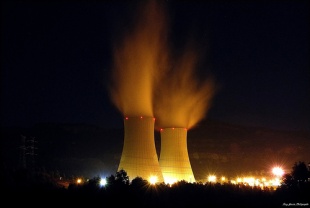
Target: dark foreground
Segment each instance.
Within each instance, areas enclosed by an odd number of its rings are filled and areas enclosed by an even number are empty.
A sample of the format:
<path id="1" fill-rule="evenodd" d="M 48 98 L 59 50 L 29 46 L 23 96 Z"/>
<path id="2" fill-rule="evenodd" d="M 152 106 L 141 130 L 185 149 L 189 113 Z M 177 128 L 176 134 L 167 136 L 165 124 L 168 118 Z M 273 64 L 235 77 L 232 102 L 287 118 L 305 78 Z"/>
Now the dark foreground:
<path id="1" fill-rule="evenodd" d="M 262 189 L 258 187 L 243 186 L 230 184 L 190 183 L 183 181 L 171 186 L 164 184 L 151 185 L 145 180 L 141 178 L 137 178 L 129 182 L 128 178 L 124 175 L 116 175 L 108 178 L 108 183 L 104 186 L 99 185 L 99 177 L 93 178 L 82 184 L 71 183 L 66 187 L 45 180 L 28 182 L 23 182 L 20 178 L 19 183 L 8 181 L 4 184 L 2 192 L 2 203 L 10 207 L 20 206 L 43 207 L 47 206 L 62 207 L 120 207 L 124 206 L 139 207 L 284 207 L 288 206 L 309 207 L 310 183 L 306 182 L 284 185 L 279 187 L 275 190 L 271 189 Z"/>

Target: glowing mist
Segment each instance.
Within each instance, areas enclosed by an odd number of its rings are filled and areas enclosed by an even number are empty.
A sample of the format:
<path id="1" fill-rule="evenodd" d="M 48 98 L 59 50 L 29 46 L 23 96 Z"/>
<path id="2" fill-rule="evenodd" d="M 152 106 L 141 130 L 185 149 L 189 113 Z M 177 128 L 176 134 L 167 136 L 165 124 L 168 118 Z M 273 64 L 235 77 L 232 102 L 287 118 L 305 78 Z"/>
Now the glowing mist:
<path id="1" fill-rule="evenodd" d="M 138 116 L 142 115 L 147 116 L 153 116 L 152 104 L 153 100 L 154 81 L 160 76 L 159 70 L 163 68 L 166 59 L 165 50 L 166 42 L 165 25 L 166 21 L 163 9 L 157 3 L 157 1 L 148 1 L 146 5 L 144 5 L 140 8 L 138 17 L 136 20 L 137 23 L 133 29 L 127 32 L 125 36 L 115 44 L 114 51 L 114 62 L 111 87 L 110 92 L 112 100 L 118 109 L 122 112 L 124 116 Z"/>
<path id="2" fill-rule="evenodd" d="M 157 87 L 155 96 L 154 109 L 155 115 L 157 119 L 157 124 L 160 128 L 173 127 L 177 127 L 190 129 L 206 116 L 206 114 L 211 105 L 211 101 L 215 91 L 215 84 L 213 78 L 209 77 L 201 81 L 197 77 L 196 71 L 198 55 L 194 50 L 188 49 L 178 61 L 176 61 L 173 67 L 166 75 Z"/>

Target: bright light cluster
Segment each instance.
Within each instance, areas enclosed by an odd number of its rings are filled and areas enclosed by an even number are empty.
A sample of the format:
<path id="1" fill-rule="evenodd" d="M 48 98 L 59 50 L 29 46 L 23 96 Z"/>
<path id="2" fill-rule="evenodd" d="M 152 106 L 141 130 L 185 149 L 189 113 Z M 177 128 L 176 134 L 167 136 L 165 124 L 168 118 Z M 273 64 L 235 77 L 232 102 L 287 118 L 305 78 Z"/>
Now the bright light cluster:
<path id="1" fill-rule="evenodd" d="M 284 172 L 282 168 L 280 167 L 275 167 L 272 169 L 272 173 L 276 176 L 281 177 L 284 175 Z"/>
<path id="2" fill-rule="evenodd" d="M 229 180 L 224 176 L 221 177 L 221 183 L 229 182 L 232 184 L 249 186 L 254 187 L 268 188 L 272 187 L 275 188 L 281 185 L 281 179 L 284 174 L 284 170 L 280 167 L 278 166 L 274 166 L 271 171 L 272 175 L 267 181 L 266 177 L 256 178 L 252 176 L 244 177 L 237 177 L 231 180 Z M 214 174 L 211 174 L 207 176 L 207 182 L 214 183 L 219 182 Z"/>
<path id="3" fill-rule="evenodd" d="M 250 177 L 238 177 L 234 179 L 230 180 L 227 180 L 225 177 L 223 177 L 221 178 L 221 182 L 227 182 L 229 181 L 231 184 L 248 186 L 255 187 L 265 188 L 270 187 L 276 188 L 276 187 L 281 185 L 281 179 L 277 177 L 273 178 L 270 178 L 268 181 L 265 177 L 259 178 L 257 178 L 249 176 Z M 216 176 L 212 175 L 213 176 L 209 175 L 207 181 L 210 182 L 215 183 L 216 181 Z"/>
<path id="4" fill-rule="evenodd" d="M 149 179 L 149 183 L 152 184 L 156 184 L 158 181 L 158 177 L 156 176 L 151 176 Z"/>
<path id="5" fill-rule="evenodd" d="M 106 178 L 101 178 L 100 182 L 100 186 L 104 186 L 108 183 L 107 182 Z"/>
<path id="6" fill-rule="evenodd" d="M 175 178 L 165 177 L 164 179 L 166 184 L 172 185 L 173 184 L 177 182 L 178 180 Z"/>
<path id="7" fill-rule="evenodd" d="M 215 175 L 209 175 L 208 178 L 208 182 L 212 182 L 215 183 L 217 178 L 216 177 Z"/>

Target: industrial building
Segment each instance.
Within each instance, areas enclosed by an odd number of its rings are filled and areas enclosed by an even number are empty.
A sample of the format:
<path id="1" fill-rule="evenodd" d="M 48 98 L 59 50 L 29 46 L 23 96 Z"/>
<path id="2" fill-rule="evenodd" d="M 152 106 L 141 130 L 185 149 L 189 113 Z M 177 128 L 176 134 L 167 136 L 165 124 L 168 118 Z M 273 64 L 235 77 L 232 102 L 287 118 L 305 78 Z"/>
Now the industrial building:
<path id="1" fill-rule="evenodd" d="M 155 144 L 154 133 L 155 118 L 149 117 L 139 116 L 141 117 L 124 117 L 124 143 L 120 163 L 117 171 L 123 170 L 122 169 L 126 171 L 129 178 L 131 180 L 137 177 L 141 177 L 149 181 L 156 179 L 157 182 L 164 182 L 163 176 L 160 168 Z"/>
<path id="2" fill-rule="evenodd" d="M 187 143 L 187 128 L 165 128 L 160 130 L 161 140 L 161 147 L 159 163 L 161 168 L 165 183 L 171 184 L 175 182 L 183 180 L 189 182 L 195 182 L 195 178 L 192 170 L 188 154 Z"/>

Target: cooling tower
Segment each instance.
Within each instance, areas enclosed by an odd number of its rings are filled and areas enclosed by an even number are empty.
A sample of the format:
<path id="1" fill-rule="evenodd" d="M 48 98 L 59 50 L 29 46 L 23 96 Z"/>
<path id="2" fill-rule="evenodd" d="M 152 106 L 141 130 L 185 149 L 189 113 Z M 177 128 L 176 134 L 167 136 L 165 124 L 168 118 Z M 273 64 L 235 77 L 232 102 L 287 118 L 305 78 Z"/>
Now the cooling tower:
<path id="1" fill-rule="evenodd" d="M 166 129 L 161 129 L 160 133 L 161 137 L 161 147 L 159 163 L 161 168 L 165 183 L 171 184 L 175 182 L 183 180 L 189 182 L 195 182 L 195 179 L 192 170 L 188 154 L 187 145 L 187 128 L 164 128 Z"/>
<path id="2" fill-rule="evenodd" d="M 159 164 L 155 145 L 154 134 L 154 130 L 155 118 L 151 117 L 144 117 L 126 117 L 124 120 L 124 143 L 120 163 L 118 169 L 118 171 L 122 169 L 126 171 L 129 177 L 130 181 L 137 177 L 142 177 L 142 178 L 150 181 L 150 177 L 157 177 L 157 182 L 164 182 L 163 177 Z"/>

